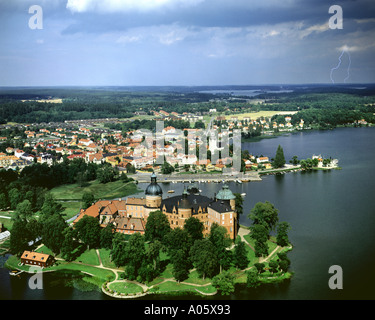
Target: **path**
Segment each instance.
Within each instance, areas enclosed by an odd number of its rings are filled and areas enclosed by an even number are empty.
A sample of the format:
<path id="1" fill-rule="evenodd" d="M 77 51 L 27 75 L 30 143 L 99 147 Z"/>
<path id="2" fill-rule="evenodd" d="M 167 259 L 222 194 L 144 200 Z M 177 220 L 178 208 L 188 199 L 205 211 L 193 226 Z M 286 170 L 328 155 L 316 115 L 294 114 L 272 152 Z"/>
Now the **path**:
<path id="1" fill-rule="evenodd" d="M 246 244 L 254 251 L 256 250 L 248 243 L 244 237 L 245 234 L 246 236 L 249 232 L 250 231 L 242 227 L 240 227 L 238 232 L 238 236 L 240 236 L 241 240 Z"/>
<path id="2" fill-rule="evenodd" d="M 126 279 L 118 280 L 117 273 L 116 271 L 116 279 L 104 285 L 108 287 L 111 283 L 120 282 L 126 282 L 133 283 L 140 286 L 144 292 L 142 293 L 124 296 L 123 294 L 112 294 L 105 290 L 103 284 L 102 288 L 102 292 L 108 295 L 118 298 L 137 298 L 149 294 L 153 293 L 148 291 L 156 286 L 168 281 L 179 282 L 173 278 L 165 278 L 160 282 L 152 286 L 148 286 L 142 283 L 135 281 L 131 281 Z M 196 284 L 183 281 L 180 284 L 184 284 L 194 286 L 196 291 L 201 294 L 209 296 L 217 294 L 217 290 L 212 293 L 206 293 L 199 290 L 198 288 L 208 286 L 213 284 L 211 282 L 204 284 Z M 254 251 L 256 250 L 244 239 L 244 235 L 248 234 L 249 231 L 247 229 L 240 227 L 238 234 L 245 243 Z M 259 258 L 259 262 L 262 263 L 267 262 L 271 259 L 274 254 L 282 248 L 278 245 L 267 257 L 263 258 L 263 257 Z M 254 265 L 237 272 L 242 272 L 247 271 L 255 267 Z M 100 261 L 99 251 L 97 249 L 98 256 Z M 110 268 L 106 268 L 102 267 L 105 269 L 109 269 Z M 110 269 L 110 270 L 114 271 L 114 269 Z M 103 265 L 100 263 L 101 267 Z"/>

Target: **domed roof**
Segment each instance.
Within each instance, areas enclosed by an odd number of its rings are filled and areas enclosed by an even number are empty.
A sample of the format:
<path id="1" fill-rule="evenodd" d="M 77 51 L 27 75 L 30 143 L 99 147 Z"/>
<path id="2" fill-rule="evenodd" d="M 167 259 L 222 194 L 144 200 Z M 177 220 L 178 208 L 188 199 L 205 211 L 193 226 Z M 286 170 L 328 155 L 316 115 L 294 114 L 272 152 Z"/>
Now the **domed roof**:
<path id="1" fill-rule="evenodd" d="M 148 185 L 145 191 L 146 196 L 147 195 L 156 196 L 160 196 L 164 193 L 163 192 L 161 188 L 157 183 L 156 180 L 156 176 L 154 172 L 151 176 L 151 181 L 150 185 Z"/>
<path id="2" fill-rule="evenodd" d="M 235 197 L 231 190 L 229 188 L 227 184 L 224 184 L 222 188 L 215 197 L 219 200 L 231 200 L 235 199 Z"/>
<path id="3" fill-rule="evenodd" d="M 187 198 L 188 194 L 187 190 L 185 189 L 182 195 L 182 198 L 179 204 L 179 208 L 184 209 L 191 209 L 192 207 L 192 206 Z"/>

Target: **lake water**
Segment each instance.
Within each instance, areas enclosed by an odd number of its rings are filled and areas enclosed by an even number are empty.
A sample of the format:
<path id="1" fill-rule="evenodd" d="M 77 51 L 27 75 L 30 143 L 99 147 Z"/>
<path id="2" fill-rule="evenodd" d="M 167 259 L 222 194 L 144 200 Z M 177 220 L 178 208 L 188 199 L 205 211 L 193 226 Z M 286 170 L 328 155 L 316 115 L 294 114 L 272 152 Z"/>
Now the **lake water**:
<path id="1" fill-rule="evenodd" d="M 207 90 L 203 91 L 198 91 L 201 93 L 220 94 L 226 94 L 234 96 L 241 96 L 254 97 L 261 94 L 266 93 L 289 93 L 294 91 L 292 90 L 278 90 L 274 91 L 270 90 Z"/>
<path id="2" fill-rule="evenodd" d="M 236 300 L 259 299 L 302 299 L 306 300 L 329 299 L 374 299 L 375 276 L 373 271 L 375 267 L 375 173 L 374 169 L 375 149 L 375 128 L 340 128 L 330 131 L 300 132 L 252 143 L 244 143 L 242 147 L 255 155 L 274 157 L 279 143 L 283 148 L 287 162 L 295 155 L 300 159 L 308 158 L 315 154 L 339 159 L 340 170 L 289 173 L 277 176 L 262 176 L 263 181 L 238 184 L 229 182 L 229 186 L 233 192 L 246 193 L 244 204 L 244 213 L 241 217 L 240 224 L 249 226 L 251 222 L 246 216 L 257 202 L 271 201 L 279 211 L 279 221 L 288 221 L 293 229 L 288 233 L 294 248 L 288 255 L 291 260 L 291 269 L 294 273 L 292 280 L 276 285 L 266 285 L 254 290 L 240 285 L 230 299 Z M 65 280 L 52 274 L 44 276 L 45 290 L 32 290 L 28 288 L 26 275 L 20 278 L 10 277 L 7 270 L 0 268 L 0 299 L 108 299 L 105 295 L 98 291 L 82 292 L 73 286 L 61 287 Z M 331 290 L 328 285 L 329 278 L 333 275 L 328 272 L 331 265 L 339 265 L 343 271 L 343 290 Z M 205 195 L 212 196 L 223 186 L 219 183 L 200 183 L 199 187 Z M 161 184 L 164 191 L 164 196 L 168 196 L 167 190 L 174 189 L 176 194 L 183 191 L 183 184 Z M 165 297 L 147 296 L 147 299 L 169 299 L 174 297 Z M 183 296 L 178 299 L 198 299 L 194 296 Z M 219 295 L 208 299 L 222 299 Z M 148 184 L 140 184 L 144 189 Z"/>

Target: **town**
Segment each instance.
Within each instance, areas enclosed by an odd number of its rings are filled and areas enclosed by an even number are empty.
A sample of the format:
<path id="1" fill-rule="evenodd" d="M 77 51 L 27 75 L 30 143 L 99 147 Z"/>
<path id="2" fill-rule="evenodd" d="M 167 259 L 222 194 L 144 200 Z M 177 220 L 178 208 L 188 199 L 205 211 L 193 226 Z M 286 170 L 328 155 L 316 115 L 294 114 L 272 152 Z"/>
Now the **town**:
<path id="1" fill-rule="evenodd" d="M 106 124 L 121 123 L 130 120 L 108 119 L 100 119 L 73 121 L 66 121 L 62 123 L 16 124 L 9 124 L 1 125 L 0 130 L 3 134 L 0 138 L 0 167 L 7 169 L 20 170 L 34 163 L 46 163 L 50 165 L 55 162 L 62 162 L 65 156 L 68 160 L 80 158 L 86 162 L 98 164 L 107 163 L 121 171 L 134 172 L 159 172 L 163 173 L 180 172 L 223 172 L 223 168 L 232 166 L 232 159 L 227 152 L 225 158 L 220 154 L 224 149 L 220 142 L 233 138 L 233 130 L 239 130 L 243 138 L 255 132 L 259 135 L 271 135 L 277 132 L 291 132 L 295 130 L 308 129 L 301 119 L 296 125 L 292 125 L 290 116 L 278 116 L 278 122 L 265 117 L 254 119 L 247 116 L 240 119 L 236 116 L 212 116 L 208 124 L 202 123 L 202 116 L 185 113 L 180 115 L 175 112 L 170 113 L 160 110 L 154 113 L 153 121 L 167 121 L 178 124 L 180 120 L 188 120 L 191 127 L 179 129 L 171 125 L 165 127 L 162 131 L 162 137 L 165 144 L 160 146 L 155 144 L 155 133 L 142 128 L 126 131 L 116 130 L 106 127 Z M 271 156 L 247 155 L 241 158 L 243 167 L 241 171 L 263 169 L 271 169 Z M 197 133 L 207 126 L 207 132 L 214 132 L 215 136 L 209 138 L 206 158 L 200 158 L 197 148 L 203 142 L 197 138 Z M 211 157 L 216 151 L 219 155 L 215 162 L 211 161 Z M 163 166 L 157 159 L 167 159 L 168 164 Z M 361 120 L 361 124 L 366 124 L 366 120 Z"/>

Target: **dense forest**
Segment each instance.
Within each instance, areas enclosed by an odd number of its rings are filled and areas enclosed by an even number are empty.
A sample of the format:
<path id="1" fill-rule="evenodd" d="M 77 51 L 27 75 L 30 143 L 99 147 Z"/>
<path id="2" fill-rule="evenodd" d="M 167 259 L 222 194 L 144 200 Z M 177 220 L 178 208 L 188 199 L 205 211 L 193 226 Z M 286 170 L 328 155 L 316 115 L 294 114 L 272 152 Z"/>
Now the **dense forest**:
<path id="1" fill-rule="evenodd" d="M 128 119 L 139 113 L 147 115 L 153 115 L 153 111 L 164 110 L 168 112 L 176 112 L 181 114 L 185 112 L 208 114 L 210 109 L 216 109 L 218 113 L 233 114 L 244 112 L 254 112 L 262 110 L 301 111 L 300 116 L 309 123 L 315 121 L 324 121 L 328 118 L 338 116 L 340 120 L 336 123 L 343 123 L 359 117 L 369 122 L 374 122 L 375 102 L 375 86 L 366 85 L 362 88 L 354 88 L 350 86 L 314 86 L 262 87 L 251 86 L 209 87 L 115 87 L 83 88 L 79 87 L 67 88 L 0 88 L 0 123 L 14 122 L 23 123 L 60 122 L 72 120 L 111 118 Z M 248 96 L 234 96 L 230 90 L 256 90 L 257 95 L 252 97 Z M 218 89 L 229 90 L 227 93 L 208 93 L 202 91 Z M 61 99 L 60 103 L 50 103 L 55 98 Z M 327 121 L 335 126 L 335 120 Z M 327 114 L 321 110 L 330 110 Z M 298 116 L 293 120 L 298 122 Z M 349 112 L 354 110 L 358 113 Z M 263 103 L 258 102 L 263 99 Z"/>

